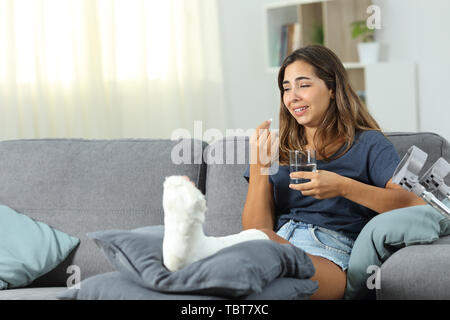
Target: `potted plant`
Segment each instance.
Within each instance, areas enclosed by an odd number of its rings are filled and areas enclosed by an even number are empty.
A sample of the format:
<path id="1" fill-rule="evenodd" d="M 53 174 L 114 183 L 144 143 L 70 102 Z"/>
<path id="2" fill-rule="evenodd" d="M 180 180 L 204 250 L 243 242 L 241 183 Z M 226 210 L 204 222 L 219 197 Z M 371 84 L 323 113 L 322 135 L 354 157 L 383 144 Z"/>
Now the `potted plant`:
<path id="1" fill-rule="evenodd" d="M 312 37 L 312 43 L 317 44 L 324 45 L 324 33 L 323 24 L 317 23 L 316 22 L 313 26 Z"/>
<path id="2" fill-rule="evenodd" d="M 358 50 L 359 59 L 361 63 L 366 64 L 374 63 L 378 62 L 379 50 L 379 43 L 374 41 L 374 33 L 375 29 L 368 28 L 365 20 L 359 20 L 351 23 L 352 31 L 352 39 L 361 39 L 357 46 Z"/>

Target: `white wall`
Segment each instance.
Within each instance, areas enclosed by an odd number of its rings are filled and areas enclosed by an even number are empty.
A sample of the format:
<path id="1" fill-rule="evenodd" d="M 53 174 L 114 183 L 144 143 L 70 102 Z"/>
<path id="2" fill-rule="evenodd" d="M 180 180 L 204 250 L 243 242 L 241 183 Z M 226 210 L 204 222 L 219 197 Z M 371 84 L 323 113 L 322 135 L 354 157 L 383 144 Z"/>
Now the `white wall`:
<path id="1" fill-rule="evenodd" d="M 270 118 L 278 119 L 279 105 L 279 97 L 276 74 L 266 73 L 263 9 L 263 4 L 273 2 L 273 0 L 218 0 L 221 38 L 222 42 L 222 54 L 225 83 L 225 92 L 230 115 L 230 123 L 233 129 L 237 128 L 246 130 L 251 128 L 255 128 L 262 122 Z M 278 127 L 278 120 L 273 123 L 273 127 Z"/>
<path id="2" fill-rule="evenodd" d="M 374 3 L 379 5 L 381 9 L 382 28 L 377 35 L 382 47 L 382 58 L 388 61 L 394 61 L 398 60 L 415 62 L 417 66 L 417 91 L 419 110 L 419 131 L 430 131 L 438 133 L 450 140 L 450 28 L 448 22 L 450 18 L 450 1 L 446 0 L 373 0 Z"/>
<path id="3" fill-rule="evenodd" d="M 450 19 L 450 0 L 372 0 L 381 7 L 382 29 L 376 34 L 382 46 L 381 58 L 385 61 L 414 61 L 417 65 L 417 93 L 410 92 L 417 95 L 419 107 L 419 131 L 431 131 L 441 134 L 450 141 L 450 105 L 450 28 L 447 24 Z M 279 96 L 275 74 L 267 72 L 264 51 L 263 5 L 277 0 L 218 0 L 219 13 L 227 102 L 231 119 L 231 125 L 235 128 L 253 128 L 268 117 L 278 118 Z M 277 121 L 274 126 L 279 126 Z"/>

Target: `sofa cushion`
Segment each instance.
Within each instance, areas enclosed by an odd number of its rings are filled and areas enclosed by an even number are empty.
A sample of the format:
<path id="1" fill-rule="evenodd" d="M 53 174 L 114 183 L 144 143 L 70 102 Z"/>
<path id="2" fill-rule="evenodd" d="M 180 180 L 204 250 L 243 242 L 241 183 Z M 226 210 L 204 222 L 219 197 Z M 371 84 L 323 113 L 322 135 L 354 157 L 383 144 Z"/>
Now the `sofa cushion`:
<path id="1" fill-rule="evenodd" d="M 38 288 L 24 288 L 16 289 L 0 290 L 0 300 L 58 300 L 58 296 L 67 290 L 67 287 L 40 287 Z"/>
<path id="2" fill-rule="evenodd" d="M 163 224 L 162 187 L 165 176 L 176 175 L 187 175 L 203 192 L 206 168 L 202 161 L 202 151 L 205 143 L 197 140 L 154 140 L 138 139 L 110 140 L 46 139 L 40 140 L 0 141 L 0 198 L 3 204 L 30 217 L 38 220 L 80 239 L 80 245 L 67 259 L 51 272 L 37 279 L 31 286 L 65 286 L 68 277 L 67 266 L 76 265 L 80 267 L 81 279 L 97 274 L 113 270 L 108 262 L 98 251 L 94 243 L 85 236 L 87 232 L 116 228 L 131 229 L 146 225 Z"/>
<path id="3" fill-rule="evenodd" d="M 450 299 L 450 270 L 448 262 L 450 261 L 450 245 L 444 244 L 433 244 L 431 245 L 417 245 L 403 248 L 392 255 L 382 266 L 380 270 L 380 287 L 377 291 L 377 299 L 384 300 L 393 300 L 398 299 L 403 300 L 428 299 L 426 300 Z"/>
<path id="4" fill-rule="evenodd" d="M 1 237 L 0 246 L 0 289 L 4 289 L 22 287 L 27 285 L 35 279 L 51 270 L 67 257 L 70 252 L 79 244 L 79 239 L 73 237 L 65 233 L 50 227 L 46 224 L 32 219 L 22 214 L 18 213 L 6 206 L 0 206 L 0 233 Z"/>
<path id="5" fill-rule="evenodd" d="M 440 237 L 444 237 L 450 235 L 450 220 L 443 216 L 435 209 L 429 205 L 418 205 L 414 206 L 396 209 L 376 216 L 367 223 L 358 236 L 354 244 L 350 258 L 347 273 L 347 284 L 345 292 L 345 299 L 375 299 L 375 291 L 369 288 L 367 284 L 370 268 L 379 267 L 393 254 L 400 249 L 409 246 L 432 243 L 437 242 Z M 449 206 L 450 200 L 446 198 L 442 204 Z M 375 280 L 373 276 L 371 281 Z"/>
<path id="6" fill-rule="evenodd" d="M 79 289 L 69 289 L 59 293 L 57 298 L 63 300 L 224 300 L 224 297 L 216 296 L 184 293 L 164 293 L 149 289 L 139 285 L 123 276 L 120 272 L 110 272 L 91 277 L 81 282 Z M 255 293 L 244 297 L 243 300 L 304 300 L 309 298 L 310 294 L 316 290 L 317 284 L 311 281 L 303 279 L 287 278 L 279 278 L 267 285 L 261 293 Z"/>
<path id="7" fill-rule="evenodd" d="M 91 233 L 87 235 L 94 240 L 117 270 L 128 279 L 146 288 L 165 293 L 202 294 L 235 298 L 255 293 L 259 294 L 270 283 L 276 278 L 289 277 L 300 279 L 307 279 L 314 274 L 314 268 L 311 261 L 304 251 L 293 246 L 279 244 L 273 241 L 263 240 L 246 241 L 223 249 L 213 255 L 189 265 L 175 272 L 170 272 L 163 264 L 162 246 L 164 233 L 164 226 L 151 226 L 130 231 L 124 230 L 113 230 Z M 309 296 L 312 292 L 301 293 Z"/>
<path id="8" fill-rule="evenodd" d="M 235 137 L 227 137 L 208 146 L 205 150 L 205 161 L 207 164 L 206 195 L 208 211 L 206 213 L 204 228 L 206 234 L 213 236 L 222 236 L 242 232 L 241 216 L 247 193 L 248 183 L 243 176 L 249 161 L 249 152 L 248 148 L 249 138 L 246 136 L 237 136 Z"/>

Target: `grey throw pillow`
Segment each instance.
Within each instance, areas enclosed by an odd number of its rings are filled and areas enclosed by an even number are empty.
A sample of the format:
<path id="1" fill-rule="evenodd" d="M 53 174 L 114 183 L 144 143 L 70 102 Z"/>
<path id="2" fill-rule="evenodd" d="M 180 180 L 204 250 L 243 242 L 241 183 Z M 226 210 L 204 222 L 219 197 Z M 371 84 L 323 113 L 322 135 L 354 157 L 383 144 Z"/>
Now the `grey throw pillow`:
<path id="1" fill-rule="evenodd" d="M 79 289 L 68 289 L 58 296 L 59 299 L 66 300 L 225 300 L 226 298 L 217 296 L 190 294 L 163 293 L 145 288 L 127 279 L 123 275 L 116 271 L 97 275 L 87 278 L 80 283 Z M 317 283 L 309 280 L 289 278 L 278 278 L 265 287 L 263 291 L 259 294 L 252 294 L 246 297 L 242 300 L 306 300 L 317 288 Z"/>
<path id="2" fill-rule="evenodd" d="M 164 226 L 152 226 L 131 230 L 113 230 L 96 232 L 87 234 L 103 251 L 107 258 L 118 271 L 125 277 L 139 285 L 149 289 L 164 293 L 179 293 L 200 294 L 234 298 L 263 293 L 263 289 L 275 279 L 285 277 L 299 279 L 308 279 L 314 274 L 315 270 L 311 261 L 304 251 L 291 245 L 284 245 L 268 240 L 255 240 L 240 243 L 224 249 L 209 257 L 196 262 L 176 272 L 169 272 L 163 264 L 162 247 L 164 232 Z M 314 283 L 314 291 L 306 291 L 310 296 L 317 288 L 316 283 L 309 280 L 304 280 Z"/>

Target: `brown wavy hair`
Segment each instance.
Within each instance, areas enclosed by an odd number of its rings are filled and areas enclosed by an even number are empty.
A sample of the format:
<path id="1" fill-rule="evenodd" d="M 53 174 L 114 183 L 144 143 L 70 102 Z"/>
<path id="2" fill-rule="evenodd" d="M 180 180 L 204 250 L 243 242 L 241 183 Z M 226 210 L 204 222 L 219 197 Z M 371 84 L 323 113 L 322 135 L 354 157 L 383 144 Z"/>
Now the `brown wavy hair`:
<path id="1" fill-rule="evenodd" d="M 313 138 L 317 156 L 327 161 L 337 158 L 345 154 L 354 142 L 356 130 L 376 130 L 381 132 L 379 125 L 371 115 L 350 84 L 347 72 L 339 58 L 327 47 L 320 45 L 309 45 L 296 50 L 286 57 L 282 64 L 278 76 L 278 83 L 281 99 L 279 118 L 280 125 L 279 136 L 280 140 L 279 149 L 280 163 L 285 165 L 289 163 L 289 150 L 303 150 L 307 143 L 304 127 L 296 121 L 284 104 L 283 99 L 284 91 L 283 84 L 286 67 L 295 62 L 301 60 L 313 66 L 316 76 L 324 81 L 328 89 L 332 90 L 334 97 L 330 100 L 330 104 L 324 114 L 321 125 L 317 130 Z M 327 149 L 333 146 L 334 142 L 345 146 L 342 151 L 331 158 L 332 154 L 327 154 Z"/>

